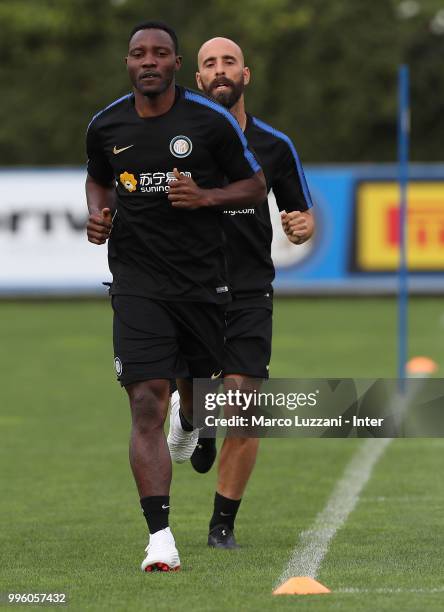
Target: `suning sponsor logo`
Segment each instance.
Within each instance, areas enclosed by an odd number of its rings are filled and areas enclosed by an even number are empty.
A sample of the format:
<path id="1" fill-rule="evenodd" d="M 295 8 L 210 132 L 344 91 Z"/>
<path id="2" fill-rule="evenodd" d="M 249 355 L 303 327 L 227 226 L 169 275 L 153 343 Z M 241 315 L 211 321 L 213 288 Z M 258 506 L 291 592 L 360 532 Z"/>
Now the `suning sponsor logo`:
<path id="1" fill-rule="evenodd" d="M 171 183 L 177 180 L 173 172 L 146 172 L 140 174 L 139 180 L 140 184 L 140 191 L 145 193 L 162 192 L 168 193 Z M 191 172 L 180 172 L 181 175 L 191 178 Z"/>

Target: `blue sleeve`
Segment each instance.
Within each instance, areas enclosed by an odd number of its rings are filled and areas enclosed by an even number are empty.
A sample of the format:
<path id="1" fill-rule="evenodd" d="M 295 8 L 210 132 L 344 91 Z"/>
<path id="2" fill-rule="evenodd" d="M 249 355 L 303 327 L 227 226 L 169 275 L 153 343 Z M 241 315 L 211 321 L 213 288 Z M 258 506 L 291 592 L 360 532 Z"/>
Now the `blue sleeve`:
<path id="1" fill-rule="evenodd" d="M 274 170 L 272 187 L 279 210 L 288 212 L 297 210 L 301 211 L 305 211 L 311 208 L 313 204 L 302 166 L 295 148 L 292 142 L 288 138 L 288 142 L 282 140 L 279 144 L 279 155 L 277 156 Z"/>
<path id="2" fill-rule="evenodd" d="M 231 119 L 221 117 L 219 122 L 220 126 L 214 139 L 213 154 L 219 165 L 230 182 L 249 178 L 262 169 L 254 154 L 248 144 L 247 140 L 235 118 L 230 114 Z"/>

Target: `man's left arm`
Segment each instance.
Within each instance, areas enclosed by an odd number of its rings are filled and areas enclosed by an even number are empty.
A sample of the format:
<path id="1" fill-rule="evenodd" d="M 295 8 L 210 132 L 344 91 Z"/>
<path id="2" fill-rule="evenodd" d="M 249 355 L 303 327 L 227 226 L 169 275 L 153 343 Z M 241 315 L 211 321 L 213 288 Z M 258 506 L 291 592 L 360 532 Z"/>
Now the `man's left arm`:
<path id="1" fill-rule="evenodd" d="M 175 208 L 189 209 L 191 210 L 204 207 L 225 207 L 242 208 L 250 206 L 254 207 L 266 199 L 266 188 L 265 179 L 262 170 L 258 171 L 249 178 L 237 180 L 220 188 L 205 189 L 198 186 L 192 178 L 180 174 L 177 168 L 174 168 L 174 175 L 177 180 L 171 183 L 168 198 Z"/>
<path id="2" fill-rule="evenodd" d="M 281 222 L 283 230 L 291 243 L 298 244 L 306 242 L 313 234 L 315 229 L 315 220 L 312 211 L 313 204 L 300 159 L 292 142 L 289 139 L 280 143 L 276 150 L 278 154 L 275 161 L 275 171 L 272 186 L 278 207 L 281 212 Z"/>

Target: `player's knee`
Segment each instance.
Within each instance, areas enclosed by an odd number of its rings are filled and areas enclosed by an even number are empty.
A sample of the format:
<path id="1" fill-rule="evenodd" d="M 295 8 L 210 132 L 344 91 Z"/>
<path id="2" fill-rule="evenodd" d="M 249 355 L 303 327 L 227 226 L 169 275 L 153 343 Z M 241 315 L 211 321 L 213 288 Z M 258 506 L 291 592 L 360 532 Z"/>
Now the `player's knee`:
<path id="1" fill-rule="evenodd" d="M 147 385 L 134 388 L 129 393 L 133 427 L 137 427 L 141 434 L 150 430 L 163 427 L 166 415 L 167 407 L 167 398 L 164 393 L 159 393 L 158 390 Z"/>
<path id="2" fill-rule="evenodd" d="M 142 398 L 137 398 L 132 406 L 132 421 L 133 429 L 136 429 L 141 436 L 147 434 L 151 431 L 163 428 L 165 420 L 165 414 L 156 401 L 151 401 L 141 397 Z"/>

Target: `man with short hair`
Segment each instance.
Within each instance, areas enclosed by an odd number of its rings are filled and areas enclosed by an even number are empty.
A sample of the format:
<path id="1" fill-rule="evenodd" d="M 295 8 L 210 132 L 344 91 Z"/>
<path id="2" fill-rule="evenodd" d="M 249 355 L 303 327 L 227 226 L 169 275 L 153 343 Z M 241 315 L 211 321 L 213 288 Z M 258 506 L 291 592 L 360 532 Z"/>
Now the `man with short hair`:
<path id="1" fill-rule="evenodd" d="M 268 367 L 271 355 L 273 278 L 274 268 L 271 257 L 272 230 L 267 199 L 255 209 L 225 212 L 224 225 L 227 241 L 228 276 L 233 300 L 228 306 L 226 318 L 227 324 L 223 369 L 226 385 L 234 384 L 245 392 L 259 389 L 261 379 L 268 379 Z M 232 40 L 218 37 L 204 43 L 198 53 L 198 71 L 196 75 L 199 88 L 223 105 L 235 116 L 260 162 L 266 178 L 267 190 L 273 189 L 277 204 L 281 212 L 282 226 L 289 240 L 295 244 L 301 244 L 310 238 L 314 230 L 314 220 L 310 210 L 312 203 L 300 161 L 293 144 L 288 136 L 245 112 L 244 89 L 250 79 L 250 70 L 245 66 L 242 50 Z M 213 547 L 231 549 L 237 547 L 234 535 L 234 521 L 256 459 L 259 440 L 254 438 L 226 437 L 221 449 L 213 513 L 209 527 L 208 544 Z M 194 468 L 201 473 L 211 468 L 216 456 L 215 439 L 201 437 L 191 459 Z"/>
<path id="2" fill-rule="evenodd" d="M 224 239 L 222 227 L 223 206 L 254 206 L 262 201 L 266 192 L 262 172 L 241 130 L 230 113 L 201 94 L 175 85 L 175 75 L 181 65 L 176 34 L 168 25 L 158 22 L 144 22 L 131 31 L 126 62 L 134 92 L 117 100 L 93 117 L 87 131 L 88 171 L 86 190 L 90 216 L 87 228 L 88 240 L 101 245 L 109 238 L 108 257 L 113 279 L 110 289 L 114 314 L 113 328 L 116 375 L 128 393 L 132 417 L 130 461 L 150 535 L 146 556 L 141 567 L 143 571 L 174 570 L 180 567 L 179 557 L 168 522 L 170 504 L 171 460 L 163 429 L 168 406 L 170 380 L 176 378 L 181 400 L 181 411 L 177 413 L 180 425 L 174 436 L 176 447 L 195 447 L 198 431 L 192 429 L 192 377 L 208 377 L 220 371 L 224 339 L 224 310 L 230 298 L 225 274 Z"/>

